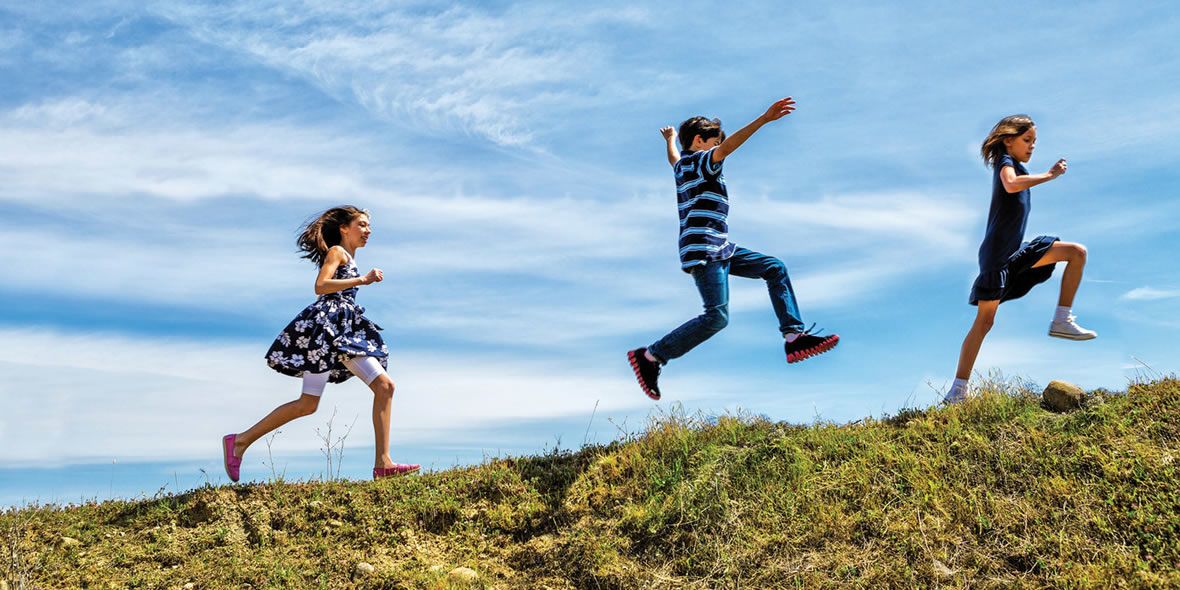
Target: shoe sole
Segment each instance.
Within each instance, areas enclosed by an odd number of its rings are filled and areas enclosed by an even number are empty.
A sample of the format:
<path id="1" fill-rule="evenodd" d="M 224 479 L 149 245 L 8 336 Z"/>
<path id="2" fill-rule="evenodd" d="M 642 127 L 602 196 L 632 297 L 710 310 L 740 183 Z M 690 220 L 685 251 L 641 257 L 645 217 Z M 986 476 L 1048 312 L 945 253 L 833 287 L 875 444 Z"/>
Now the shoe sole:
<path id="1" fill-rule="evenodd" d="M 1080 335 L 1049 331 L 1048 336 L 1059 338 L 1076 341 L 1082 341 L 1094 339 L 1096 338 L 1096 334 L 1086 334 Z"/>
<path id="2" fill-rule="evenodd" d="M 394 477 L 402 477 L 410 474 L 420 472 L 420 466 L 414 468 L 399 472 L 391 473 L 379 476 L 375 474 L 373 476 L 373 480 L 375 481 L 379 479 Z"/>
<path id="3" fill-rule="evenodd" d="M 793 353 L 787 354 L 787 363 L 792 364 L 797 363 L 832 350 L 839 342 L 839 337 L 834 335 L 823 341 L 818 345 L 811 348 Z"/>
<path id="4" fill-rule="evenodd" d="M 628 360 L 632 368 L 638 383 L 645 394 L 650 398 L 657 401 L 660 400 L 660 394 L 652 391 L 647 385 L 641 375 L 635 351 L 628 351 Z"/>
<path id="5" fill-rule="evenodd" d="M 953 405 L 964 402 L 974 397 L 970 395 L 966 395 L 961 397 L 953 399 L 948 398 L 944 398 L 939 404 L 945 407 Z"/>

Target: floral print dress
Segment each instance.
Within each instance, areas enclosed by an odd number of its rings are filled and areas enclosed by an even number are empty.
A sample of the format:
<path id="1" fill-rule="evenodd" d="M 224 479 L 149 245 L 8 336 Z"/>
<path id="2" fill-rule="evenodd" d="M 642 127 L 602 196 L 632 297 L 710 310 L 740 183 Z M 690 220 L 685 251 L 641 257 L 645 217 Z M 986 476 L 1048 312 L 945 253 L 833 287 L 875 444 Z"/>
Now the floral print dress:
<path id="1" fill-rule="evenodd" d="M 342 362 L 349 357 L 368 356 L 377 358 L 382 366 L 387 368 L 388 349 L 379 333 L 381 328 L 364 316 L 364 308 L 356 304 L 355 298 L 358 288 L 354 287 L 341 291 L 322 295 L 299 314 L 283 329 L 267 352 L 266 361 L 271 368 L 286 375 L 301 377 L 306 373 L 330 372 L 329 383 L 341 383 L 353 375 Z M 348 262 L 337 268 L 333 279 L 347 279 L 361 276 L 351 257 Z"/>

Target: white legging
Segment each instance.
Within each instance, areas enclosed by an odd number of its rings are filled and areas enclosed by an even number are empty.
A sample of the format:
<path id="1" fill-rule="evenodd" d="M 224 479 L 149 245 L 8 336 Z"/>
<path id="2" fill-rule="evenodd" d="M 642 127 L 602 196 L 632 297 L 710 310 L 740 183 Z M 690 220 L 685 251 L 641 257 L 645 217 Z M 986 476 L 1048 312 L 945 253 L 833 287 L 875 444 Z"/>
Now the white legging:
<path id="1" fill-rule="evenodd" d="M 362 380 L 366 385 L 370 385 L 376 378 L 385 373 L 384 369 L 376 358 L 368 356 L 350 357 L 343 364 L 356 376 Z M 321 396 L 329 379 L 330 372 L 314 373 L 305 373 L 303 377 L 302 393 L 308 395 Z"/>

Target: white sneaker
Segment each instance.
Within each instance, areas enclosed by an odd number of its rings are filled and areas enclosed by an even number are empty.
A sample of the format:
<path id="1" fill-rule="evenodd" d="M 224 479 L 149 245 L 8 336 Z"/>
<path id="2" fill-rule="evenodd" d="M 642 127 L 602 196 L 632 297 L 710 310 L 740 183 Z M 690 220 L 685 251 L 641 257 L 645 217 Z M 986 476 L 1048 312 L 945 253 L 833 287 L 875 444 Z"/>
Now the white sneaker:
<path id="1" fill-rule="evenodd" d="M 950 405 L 964 401 L 970 397 L 970 395 L 968 387 L 956 388 L 952 386 L 952 387 L 945 396 L 942 401 L 942 405 Z"/>
<path id="2" fill-rule="evenodd" d="M 1052 321 L 1048 332 L 1049 336 L 1073 340 L 1088 340 L 1096 338 L 1097 334 L 1095 331 L 1085 329 L 1077 324 L 1075 320 L 1076 316 L 1070 314 L 1064 321 Z"/>

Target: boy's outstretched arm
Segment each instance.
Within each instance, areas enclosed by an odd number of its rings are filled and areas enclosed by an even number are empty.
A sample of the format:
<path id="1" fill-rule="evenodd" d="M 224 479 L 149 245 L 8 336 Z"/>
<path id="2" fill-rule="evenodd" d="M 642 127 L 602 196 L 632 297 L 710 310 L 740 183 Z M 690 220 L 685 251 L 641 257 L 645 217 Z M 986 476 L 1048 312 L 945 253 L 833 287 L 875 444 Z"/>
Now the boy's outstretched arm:
<path id="1" fill-rule="evenodd" d="M 665 126 L 660 129 L 661 134 L 665 138 L 667 145 L 667 156 L 669 164 L 673 166 L 680 160 L 680 153 L 677 144 L 677 134 L 675 129 L 670 126 Z"/>
<path id="2" fill-rule="evenodd" d="M 765 124 L 779 119 L 791 113 L 795 108 L 795 102 L 792 97 L 785 97 L 773 103 L 763 114 L 747 125 L 725 139 L 718 147 L 713 150 L 712 157 L 712 162 L 720 162 L 735 151 L 751 136 Z"/>

